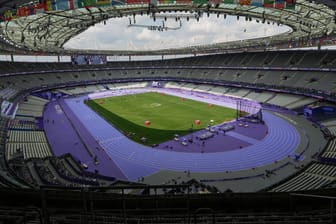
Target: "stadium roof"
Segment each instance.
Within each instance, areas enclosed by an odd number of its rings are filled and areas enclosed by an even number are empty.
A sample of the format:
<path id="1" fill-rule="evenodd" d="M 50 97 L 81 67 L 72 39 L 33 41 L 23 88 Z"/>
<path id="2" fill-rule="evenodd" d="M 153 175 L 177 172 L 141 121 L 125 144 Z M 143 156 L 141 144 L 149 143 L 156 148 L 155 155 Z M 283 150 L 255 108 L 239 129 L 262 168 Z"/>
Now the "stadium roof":
<path id="1" fill-rule="evenodd" d="M 28 16 L 14 17 L 10 20 L 2 22 L 0 28 L 0 34 L 5 43 L 2 48 L 10 44 L 14 48 L 17 53 L 20 48 L 23 52 L 29 51 L 34 52 L 43 52 L 59 54 L 97 54 L 120 55 L 177 54 L 182 54 L 214 52 L 220 52 L 227 49 L 246 48 L 257 46 L 265 47 L 293 41 L 307 41 L 334 33 L 336 29 L 335 23 L 336 19 L 335 11 L 326 5 L 315 2 L 303 0 L 298 0 L 294 9 L 282 9 L 258 7 L 250 5 L 230 4 L 226 4 L 222 3 L 218 4 L 188 3 L 175 4 L 128 4 L 112 6 L 96 7 L 87 7 L 68 10 L 45 11 Z M 111 18 L 127 16 L 149 14 L 153 16 L 160 12 L 173 12 L 177 13 L 185 11 L 202 14 L 214 13 L 220 16 L 228 14 L 230 15 L 245 16 L 248 21 L 251 18 L 255 18 L 261 23 L 274 23 L 287 25 L 292 28 L 292 32 L 286 33 L 271 37 L 221 43 L 174 49 L 168 49 L 145 51 L 113 51 L 91 50 L 68 50 L 63 48 L 63 45 L 70 39 L 97 23 L 103 22 Z M 12 7 L 18 7 L 12 1 L 0 0 L 0 6 L 11 3 Z M 328 0 L 319 0 L 327 3 L 331 6 L 334 1 Z"/>

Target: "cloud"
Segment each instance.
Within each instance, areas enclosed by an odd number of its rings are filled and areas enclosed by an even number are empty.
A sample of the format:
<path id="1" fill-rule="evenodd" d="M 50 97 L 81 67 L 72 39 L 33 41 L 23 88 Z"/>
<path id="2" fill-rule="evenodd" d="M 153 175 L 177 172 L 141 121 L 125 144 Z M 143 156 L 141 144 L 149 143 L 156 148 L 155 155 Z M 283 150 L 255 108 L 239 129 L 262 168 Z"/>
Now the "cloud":
<path id="1" fill-rule="evenodd" d="M 159 41 L 161 38 L 159 34 L 158 33 L 154 33 L 148 29 L 144 29 L 140 28 L 142 29 L 141 33 L 140 33 L 137 35 L 136 35 L 135 39 L 139 41 L 150 41 L 148 42 L 155 41 Z"/>
<path id="2" fill-rule="evenodd" d="M 191 21 L 190 24 L 187 24 L 186 31 L 186 32 L 191 33 L 196 33 L 213 34 L 217 34 L 219 30 L 220 30 L 224 27 L 219 23 L 224 21 L 215 20 L 211 19 L 207 20 L 204 18 L 205 19 L 201 19 L 201 22 Z"/>
<path id="3" fill-rule="evenodd" d="M 132 17 L 113 18 L 107 21 L 106 25 L 101 23 L 91 27 L 89 29 L 68 41 L 65 46 L 66 48 L 87 49 L 129 50 L 151 50 L 182 47 L 217 43 L 221 42 L 238 40 L 255 38 L 274 35 L 289 31 L 290 27 L 270 24 L 257 23 L 255 20 L 251 21 L 245 21 L 245 18 L 240 16 L 239 20 L 234 16 L 227 16 L 225 20 L 223 15 L 219 16 L 213 14 L 208 17 L 205 13 L 199 20 L 190 18 L 189 21 L 182 19 L 182 27 L 177 30 L 170 30 L 161 32 L 157 31 L 152 31 L 144 27 L 129 27 L 130 22 L 134 24 L 148 26 L 163 26 L 171 28 L 180 28 L 180 22 L 173 19 L 162 20 L 164 19 L 157 18 L 155 22 L 148 15 Z"/>

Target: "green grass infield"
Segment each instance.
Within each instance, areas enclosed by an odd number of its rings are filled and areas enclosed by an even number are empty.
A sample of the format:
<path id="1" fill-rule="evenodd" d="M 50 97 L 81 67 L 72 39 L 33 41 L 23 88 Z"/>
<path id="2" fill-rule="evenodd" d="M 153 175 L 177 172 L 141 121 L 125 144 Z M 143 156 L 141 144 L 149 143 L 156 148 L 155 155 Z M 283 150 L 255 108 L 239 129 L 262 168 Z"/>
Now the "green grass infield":
<path id="1" fill-rule="evenodd" d="M 126 135 L 135 141 L 141 143 L 141 139 L 146 138 L 146 142 L 143 144 L 149 145 L 158 144 L 173 139 L 176 133 L 181 136 L 206 128 L 209 125 L 214 125 L 235 119 L 236 114 L 236 110 L 229 108 L 197 101 L 161 93 L 153 92 L 119 96 L 90 100 L 86 102 L 88 106 Z M 196 123 L 198 119 L 201 123 Z"/>

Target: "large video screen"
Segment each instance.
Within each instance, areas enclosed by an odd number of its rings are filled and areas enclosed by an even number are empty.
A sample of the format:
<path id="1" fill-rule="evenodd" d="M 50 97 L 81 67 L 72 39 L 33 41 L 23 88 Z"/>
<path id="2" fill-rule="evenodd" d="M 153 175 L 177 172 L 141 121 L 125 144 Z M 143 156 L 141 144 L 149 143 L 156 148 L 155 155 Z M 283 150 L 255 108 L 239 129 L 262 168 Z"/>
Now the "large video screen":
<path id="1" fill-rule="evenodd" d="M 72 64 L 81 65 L 88 65 L 92 64 L 93 65 L 102 64 L 106 64 L 107 62 L 107 57 L 104 55 L 73 55 L 72 57 L 71 55 L 71 60 Z"/>

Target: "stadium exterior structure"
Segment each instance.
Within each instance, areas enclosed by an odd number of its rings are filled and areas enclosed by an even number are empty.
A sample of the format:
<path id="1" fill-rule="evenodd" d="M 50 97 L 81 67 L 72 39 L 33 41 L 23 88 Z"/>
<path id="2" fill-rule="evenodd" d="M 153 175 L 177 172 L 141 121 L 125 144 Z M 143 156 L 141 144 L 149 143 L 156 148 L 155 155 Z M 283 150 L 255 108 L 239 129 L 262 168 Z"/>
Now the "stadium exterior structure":
<path id="1" fill-rule="evenodd" d="M 43 160 L 34 165 L 33 158 L 17 163 L 5 160 L 9 119 L 1 118 L 1 174 L 1 186 L 6 189 L 2 190 L 1 214 L 11 214 L 0 216 L 5 220 L 13 221 L 17 218 L 24 220 L 40 220 L 44 223 L 52 222 L 65 223 L 72 219 L 85 223 L 105 222 L 128 223 L 155 223 L 170 222 L 199 223 L 206 219 L 213 223 L 223 223 L 235 220 L 246 221 L 248 216 L 253 224 L 261 220 L 272 223 L 278 221 L 297 222 L 296 214 L 303 223 L 315 222 L 334 223 L 334 210 L 333 205 L 335 169 L 333 122 L 332 116 L 328 121 L 322 120 L 313 124 L 327 134 L 328 145 L 313 157 L 312 162 L 287 179 L 280 181 L 278 185 L 263 191 L 290 191 L 283 193 L 266 192 L 242 194 L 229 192 L 200 195 L 193 192 L 213 191 L 208 186 L 195 183 L 191 180 L 185 185 L 148 186 L 140 183 L 128 183 L 93 175 L 85 172 L 83 179 L 72 179 L 73 183 L 85 186 L 96 185 L 95 178 L 101 182 L 110 183 L 110 187 L 63 188 L 62 178 L 36 191 L 27 188 L 36 189 L 45 184 L 21 179 L 20 172 L 15 174 L 13 170 L 20 171 L 28 164 L 28 169 L 39 167 L 43 169 Z M 284 51 L 282 52 L 266 52 L 204 56 L 181 59 L 143 62 L 117 62 L 104 65 L 72 65 L 68 63 L 27 63 L 1 62 L 1 98 L 14 104 L 23 104 L 25 99 L 35 92 L 82 86 L 150 81 L 167 81 L 179 83 L 192 83 L 196 85 L 206 85 L 227 87 L 226 94 L 235 94 L 235 90 L 248 89 L 240 97 L 253 95 L 254 90 L 272 93 L 267 102 L 275 102 L 286 94 L 298 96 L 293 104 L 311 98 L 314 102 L 318 101 L 334 103 L 336 51 Z M 313 184 L 319 187 L 316 191 L 302 192 L 291 192 L 305 189 Z M 251 200 L 258 205 L 247 206 Z M 302 107 L 298 107 L 297 112 L 302 114 Z M 70 162 L 71 158 L 60 158 Z M 62 186 L 52 188 L 55 183 Z M 21 195 L 13 200 L 14 194 Z M 51 164 L 58 163 L 50 159 Z M 271 215 L 265 214 L 271 210 Z M 204 205 L 204 198 L 208 203 Z"/>
<path id="2" fill-rule="evenodd" d="M 298 45 L 314 46 L 328 43 L 323 41 L 330 36 L 332 37 L 336 28 L 334 12 L 331 5 L 326 5 L 315 2 L 303 0 L 293 1 L 289 0 L 283 1 L 215 1 L 171 1 L 165 2 L 159 1 L 113 1 L 109 0 L 103 1 L 75 1 L 69 0 L 59 1 L 49 0 L 38 4 L 28 3 L 22 5 L 21 1 L 2 12 L 0 27 L 1 50 L 18 54 L 40 54 L 44 53 L 64 55 L 81 54 L 130 55 L 165 55 L 188 54 L 218 53 L 236 50 L 280 48 Z M 292 27 L 291 31 L 275 36 L 245 40 L 178 48 L 138 51 L 129 51 L 122 49 L 113 51 L 105 50 L 94 50 L 64 49 L 63 45 L 72 38 L 98 23 L 105 23 L 108 19 L 126 16 L 152 15 L 153 19 L 161 12 L 174 12 L 179 20 L 179 13 L 184 11 L 201 15 L 216 14 L 218 18 L 223 15 L 224 19 L 228 15 L 244 16 L 246 21 L 252 21 L 253 17 L 257 22 L 282 24 Z"/>

